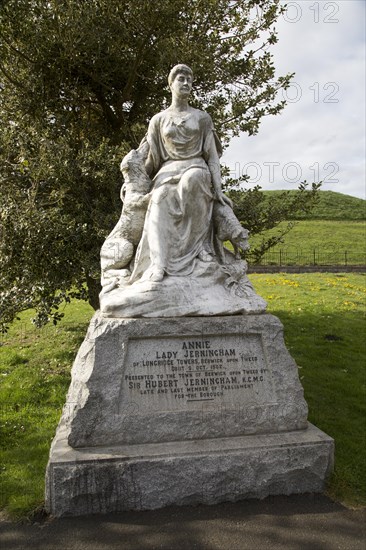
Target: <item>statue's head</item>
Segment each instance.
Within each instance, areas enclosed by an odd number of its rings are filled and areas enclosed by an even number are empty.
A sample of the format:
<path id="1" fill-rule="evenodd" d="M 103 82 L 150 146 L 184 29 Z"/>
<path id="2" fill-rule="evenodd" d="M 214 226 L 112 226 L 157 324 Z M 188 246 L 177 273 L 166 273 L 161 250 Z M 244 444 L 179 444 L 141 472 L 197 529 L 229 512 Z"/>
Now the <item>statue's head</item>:
<path id="1" fill-rule="evenodd" d="M 171 70 L 168 77 L 168 83 L 170 87 L 177 76 L 179 74 L 183 74 L 190 77 L 193 82 L 193 71 L 187 65 L 183 64 L 176 64 Z"/>

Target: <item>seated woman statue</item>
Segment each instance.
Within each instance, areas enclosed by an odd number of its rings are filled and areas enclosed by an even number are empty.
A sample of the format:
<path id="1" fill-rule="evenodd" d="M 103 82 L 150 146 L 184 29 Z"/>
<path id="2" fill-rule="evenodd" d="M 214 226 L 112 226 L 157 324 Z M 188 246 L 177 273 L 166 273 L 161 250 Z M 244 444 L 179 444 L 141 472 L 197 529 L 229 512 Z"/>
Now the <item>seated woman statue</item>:
<path id="1" fill-rule="evenodd" d="M 248 233 L 233 214 L 231 201 L 222 193 L 219 155 L 222 151 L 209 114 L 190 106 L 188 102 L 193 82 L 193 73 L 187 65 L 179 64 L 170 71 L 168 82 L 173 96 L 170 107 L 154 116 L 150 122 L 147 133 L 138 150 L 130 152 L 120 165 L 126 181 L 122 189 L 124 202 L 121 218 L 101 249 L 102 277 L 101 310 L 108 316 L 156 316 L 213 315 L 264 311 L 265 303 L 254 291 L 245 274 L 247 264 L 223 247 L 223 240 L 231 240 L 236 248 L 246 249 Z M 151 179 L 151 189 L 146 186 L 147 176 Z"/>

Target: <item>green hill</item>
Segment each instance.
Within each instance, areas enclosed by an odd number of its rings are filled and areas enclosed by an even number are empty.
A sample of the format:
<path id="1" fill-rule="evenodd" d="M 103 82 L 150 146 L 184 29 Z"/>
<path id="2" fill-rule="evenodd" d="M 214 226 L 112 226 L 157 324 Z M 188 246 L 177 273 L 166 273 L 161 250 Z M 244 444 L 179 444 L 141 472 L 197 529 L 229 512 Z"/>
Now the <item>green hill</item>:
<path id="1" fill-rule="evenodd" d="M 366 201 L 363 199 L 331 191 L 319 191 L 319 202 L 309 214 L 298 214 L 292 219 L 307 220 L 324 220 L 347 221 L 359 221 L 366 220 Z M 280 190 L 274 190 L 272 191 L 263 191 L 269 201 L 273 197 L 283 192 Z M 299 193 L 296 189 L 289 192 L 292 194 Z"/>
<path id="2" fill-rule="evenodd" d="M 278 244 L 269 251 L 264 259 L 264 263 L 278 264 L 280 260 L 279 255 L 281 249 L 283 265 L 292 265 L 313 264 L 315 256 L 317 263 L 322 264 L 328 263 L 332 265 L 343 264 L 366 265 L 366 225 L 362 221 L 314 220 L 299 220 L 291 230 L 284 238 L 283 243 Z M 261 243 L 262 239 L 277 235 L 282 226 L 287 226 L 285 221 L 280 226 L 264 233 L 250 237 L 249 241 L 252 250 Z"/>

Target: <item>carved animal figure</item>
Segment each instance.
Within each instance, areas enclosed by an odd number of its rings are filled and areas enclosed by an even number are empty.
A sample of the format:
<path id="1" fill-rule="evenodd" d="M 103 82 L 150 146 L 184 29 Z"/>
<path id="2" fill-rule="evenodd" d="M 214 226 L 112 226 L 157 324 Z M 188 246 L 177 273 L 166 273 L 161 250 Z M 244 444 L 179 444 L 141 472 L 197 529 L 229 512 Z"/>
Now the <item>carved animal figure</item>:
<path id="1" fill-rule="evenodd" d="M 115 227 L 109 235 L 101 248 L 102 285 L 105 279 L 118 274 L 113 271 L 126 268 L 132 259 L 136 248 L 140 240 L 142 235 L 146 211 L 150 198 L 150 190 L 152 183 L 145 169 L 145 162 L 149 148 L 146 142 L 139 149 L 130 151 L 123 159 L 121 163 L 120 168 L 124 177 L 124 183 L 121 189 L 121 198 L 123 202 L 123 207 L 120 219 Z M 117 273 L 120 275 L 127 275 L 127 273 Z"/>
<path id="2" fill-rule="evenodd" d="M 236 258 L 240 259 L 239 247 L 243 252 L 250 248 L 248 241 L 249 231 L 242 226 L 231 208 L 227 204 L 223 205 L 215 200 L 213 210 L 213 221 L 216 237 L 221 243 L 225 241 L 230 241 L 233 246 Z"/>

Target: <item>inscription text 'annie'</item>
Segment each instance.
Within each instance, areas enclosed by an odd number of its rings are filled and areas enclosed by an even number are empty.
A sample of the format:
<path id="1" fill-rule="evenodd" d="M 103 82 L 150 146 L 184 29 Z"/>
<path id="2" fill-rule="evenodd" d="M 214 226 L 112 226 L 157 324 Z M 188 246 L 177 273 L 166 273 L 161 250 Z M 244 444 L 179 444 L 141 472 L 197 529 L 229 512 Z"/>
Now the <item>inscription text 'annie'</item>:
<path id="1" fill-rule="evenodd" d="M 182 351 L 184 349 L 183 358 L 215 357 L 233 356 L 237 355 L 235 349 L 225 349 L 221 348 L 217 349 L 211 349 L 211 342 L 207 340 L 203 341 L 193 341 L 183 342 L 182 347 Z M 164 351 L 160 352 L 156 351 L 156 359 L 177 359 L 179 351 Z"/>

